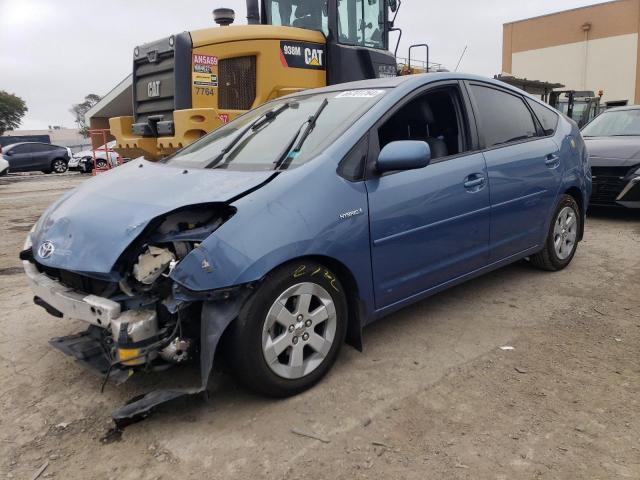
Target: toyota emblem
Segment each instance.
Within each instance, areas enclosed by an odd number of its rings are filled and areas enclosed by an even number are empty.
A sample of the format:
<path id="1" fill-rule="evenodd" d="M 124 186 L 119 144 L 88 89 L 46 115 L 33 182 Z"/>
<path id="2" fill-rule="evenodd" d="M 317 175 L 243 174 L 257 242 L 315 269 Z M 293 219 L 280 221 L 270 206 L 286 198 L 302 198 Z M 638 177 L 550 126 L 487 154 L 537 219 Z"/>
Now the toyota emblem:
<path id="1" fill-rule="evenodd" d="M 38 250 L 38 254 L 41 258 L 45 259 L 50 257 L 53 253 L 55 250 L 53 243 L 49 241 L 44 241 L 40 246 Z"/>

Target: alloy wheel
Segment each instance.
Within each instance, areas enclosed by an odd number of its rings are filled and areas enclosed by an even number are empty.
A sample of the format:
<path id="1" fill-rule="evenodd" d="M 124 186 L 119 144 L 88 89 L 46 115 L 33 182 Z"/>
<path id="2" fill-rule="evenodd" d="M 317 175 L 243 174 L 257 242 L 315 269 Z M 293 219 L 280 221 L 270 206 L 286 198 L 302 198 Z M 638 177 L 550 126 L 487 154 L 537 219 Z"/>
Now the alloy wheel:
<path id="1" fill-rule="evenodd" d="M 557 256 L 560 260 L 564 260 L 570 256 L 575 247 L 577 236 L 577 215 L 574 209 L 567 206 L 560 211 L 556 218 L 554 229 L 554 249 Z"/>
<path id="2" fill-rule="evenodd" d="M 67 164 L 62 160 L 55 160 L 53 164 L 53 170 L 57 173 L 64 173 L 67 169 Z"/>
<path id="3" fill-rule="evenodd" d="M 320 366 L 330 351 L 335 338 L 337 323 L 337 315 L 333 299 L 323 287 L 314 283 L 306 282 L 291 286 L 280 295 L 271 306 L 264 321 L 262 339 L 262 349 L 265 360 L 270 369 L 279 376 L 288 379 L 296 379 L 306 376 Z"/>

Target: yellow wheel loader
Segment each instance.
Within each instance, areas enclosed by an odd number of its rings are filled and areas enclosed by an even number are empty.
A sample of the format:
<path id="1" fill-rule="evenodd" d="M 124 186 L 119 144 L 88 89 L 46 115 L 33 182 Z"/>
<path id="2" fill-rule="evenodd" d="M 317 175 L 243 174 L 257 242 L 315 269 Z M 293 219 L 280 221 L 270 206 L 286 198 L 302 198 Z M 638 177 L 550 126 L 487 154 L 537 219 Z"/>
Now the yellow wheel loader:
<path id="1" fill-rule="evenodd" d="M 231 9 L 215 9 L 214 18 L 219 27 L 180 33 L 135 48 L 133 62 L 133 116 L 110 118 L 110 128 L 117 141 L 117 152 L 130 158 L 144 154 L 148 159 L 159 159 L 187 145 L 245 112 L 269 100 L 302 90 L 350 81 L 397 75 L 396 57 L 388 49 L 390 32 L 396 29 L 390 16 L 399 9 L 400 0 L 247 0 L 247 25 L 232 25 L 235 14 Z"/>

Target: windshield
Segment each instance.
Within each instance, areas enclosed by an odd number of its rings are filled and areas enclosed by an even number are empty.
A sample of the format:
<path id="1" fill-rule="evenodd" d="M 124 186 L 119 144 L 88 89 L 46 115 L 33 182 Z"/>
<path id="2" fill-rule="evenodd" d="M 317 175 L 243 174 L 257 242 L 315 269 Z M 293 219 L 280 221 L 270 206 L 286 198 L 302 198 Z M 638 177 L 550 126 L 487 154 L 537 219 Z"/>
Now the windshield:
<path id="1" fill-rule="evenodd" d="M 245 114 L 164 160 L 167 164 L 191 168 L 223 168 L 231 170 L 260 171 L 281 168 L 294 168 L 308 161 L 327 147 L 361 116 L 383 97 L 385 89 L 365 89 L 297 96 L 270 102 Z"/>
<path id="2" fill-rule="evenodd" d="M 640 136 L 640 109 L 636 110 L 626 110 L 605 112 L 597 117 L 582 130 L 583 136 L 588 137 L 613 136 Z"/>

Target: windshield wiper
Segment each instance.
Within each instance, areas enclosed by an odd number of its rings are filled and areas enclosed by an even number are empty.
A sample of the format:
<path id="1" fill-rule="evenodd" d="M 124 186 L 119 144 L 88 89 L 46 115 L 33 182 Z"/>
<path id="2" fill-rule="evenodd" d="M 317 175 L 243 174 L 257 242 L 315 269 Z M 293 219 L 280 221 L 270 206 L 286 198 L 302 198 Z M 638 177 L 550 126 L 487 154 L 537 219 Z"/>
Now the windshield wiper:
<path id="1" fill-rule="evenodd" d="M 291 161 L 296 158 L 306 140 L 313 130 L 319 117 L 328 104 L 329 103 L 327 98 L 325 98 L 314 114 L 311 116 L 302 124 L 277 160 L 273 162 L 275 171 L 281 168 L 286 169 Z"/>
<path id="2" fill-rule="evenodd" d="M 278 109 L 269 111 L 252 122 L 237 134 L 231 142 L 224 148 L 222 150 L 218 156 L 213 159 L 210 163 L 205 166 L 205 168 L 213 168 L 221 162 L 228 154 L 232 153 L 233 149 L 248 132 L 257 130 L 266 124 L 272 121 L 284 111 L 290 107 L 291 103 L 289 101 L 278 108 Z"/>

